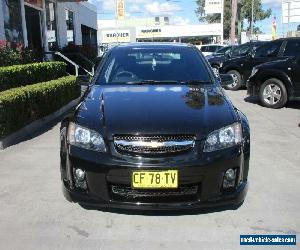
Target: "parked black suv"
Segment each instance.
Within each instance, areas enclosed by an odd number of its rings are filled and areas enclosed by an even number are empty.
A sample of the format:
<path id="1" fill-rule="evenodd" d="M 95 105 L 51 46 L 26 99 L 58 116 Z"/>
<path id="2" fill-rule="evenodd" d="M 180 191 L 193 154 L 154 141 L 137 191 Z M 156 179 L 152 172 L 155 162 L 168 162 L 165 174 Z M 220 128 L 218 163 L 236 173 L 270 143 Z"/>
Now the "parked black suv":
<path id="1" fill-rule="evenodd" d="M 232 74 L 236 82 L 232 85 L 228 86 L 229 89 L 234 90 L 238 90 L 241 86 L 245 86 L 248 79 L 251 74 L 253 67 L 260 64 L 280 59 L 286 58 L 285 50 L 287 50 L 289 45 L 288 41 L 291 41 L 295 39 L 300 39 L 298 38 L 285 38 L 269 42 L 259 47 L 255 52 L 251 52 L 244 56 L 235 58 L 227 61 L 223 63 L 222 68 L 220 68 L 220 73 L 225 73 Z"/>
<path id="2" fill-rule="evenodd" d="M 265 43 L 264 42 L 258 41 L 252 41 L 250 42 L 236 46 L 229 46 L 221 49 L 214 54 L 209 56 L 206 56 L 206 58 L 214 70 L 217 70 L 214 72 L 219 72 L 219 69 L 223 66 L 224 62 L 225 62 L 233 58 L 239 57 L 246 56 L 251 52 L 252 53 L 258 47 Z"/>
<path id="3" fill-rule="evenodd" d="M 263 105 L 270 108 L 281 108 L 286 104 L 288 100 L 300 100 L 300 39 L 288 39 L 286 47 L 283 53 L 284 59 L 279 60 L 262 64 L 259 65 L 253 68 L 252 73 L 247 83 L 248 94 L 254 96 L 258 95 Z"/>
<path id="4" fill-rule="evenodd" d="M 250 151 L 250 132 L 248 122 L 244 114 L 232 105 L 206 60 L 196 47 L 183 44 L 138 43 L 138 44 L 119 45 L 109 51 L 101 62 L 93 80 L 77 108 L 64 119 L 61 125 L 61 173 L 64 195 L 68 200 L 90 205 L 109 207 L 147 209 L 179 209 L 207 207 L 221 205 L 240 205 L 246 196 Z M 233 82 L 232 76 L 221 76 L 221 79 Z"/>

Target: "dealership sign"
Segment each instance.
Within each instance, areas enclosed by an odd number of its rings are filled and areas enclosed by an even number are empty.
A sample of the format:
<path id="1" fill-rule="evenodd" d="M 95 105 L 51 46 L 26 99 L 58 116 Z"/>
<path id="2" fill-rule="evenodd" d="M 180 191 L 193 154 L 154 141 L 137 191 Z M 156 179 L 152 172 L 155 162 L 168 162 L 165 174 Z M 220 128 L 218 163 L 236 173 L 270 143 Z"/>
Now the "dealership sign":
<path id="1" fill-rule="evenodd" d="M 122 42 L 120 43 L 126 42 L 130 42 L 130 30 L 104 30 L 101 32 L 102 36 L 102 43 L 115 43 Z"/>
<path id="2" fill-rule="evenodd" d="M 283 0 L 282 3 L 282 23 L 289 23 L 296 22 L 300 22 L 300 1 L 298 0 Z"/>
<path id="3" fill-rule="evenodd" d="M 147 27 L 145 26 L 136 28 L 136 38 L 139 39 L 145 38 L 151 40 L 149 39 L 156 38 L 172 38 L 181 37 L 206 36 L 221 35 L 222 30 L 222 26 L 219 22 L 214 24 L 194 25 L 186 25 L 182 26 L 178 25 L 167 25 L 159 27 Z"/>
<path id="4" fill-rule="evenodd" d="M 221 13 L 222 11 L 222 2 L 224 1 L 220 0 L 205 0 L 205 14 L 210 14 Z"/>
<path id="5" fill-rule="evenodd" d="M 124 0 L 117 0 L 116 3 L 117 19 L 120 20 L 124 20 L 125 16 L 125 4 Z"/>
<path id="6" fill-rule="evenodd" d="M 162 31 L 162 29 L 158 27 L 149 28 L 147 27 L 141 27 L 137 28 L 137 38 L 146 38 L 161 37 Z"/>

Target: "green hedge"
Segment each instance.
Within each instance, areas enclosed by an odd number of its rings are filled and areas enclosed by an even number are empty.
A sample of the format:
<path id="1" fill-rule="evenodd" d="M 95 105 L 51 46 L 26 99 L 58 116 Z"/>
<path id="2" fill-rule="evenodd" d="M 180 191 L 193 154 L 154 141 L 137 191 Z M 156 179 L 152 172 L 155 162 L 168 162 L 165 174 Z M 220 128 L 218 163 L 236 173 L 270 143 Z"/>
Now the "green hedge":
<path id="1" fill-rule="evenodd" d="M 33 121 L 48 115 L 56 111 L 71 101 L 79 97 L 80 95 L 80 87 L 76 82 L 76 78 L 73 76 L 69 76 L 46 82 L 42 82 L 37 84 L 11 89 L 0 93 L 0 137 L 3 137 L 19 129 Z"/>
<path id="2" fill-rule="evenodd" d="M 0 67 L 0 92 L 8 89 L 32 84 L 40 82 L 49 81 L 66 75 L 66 64 L 62 62 L 43 62 L 41 63 L 36 63 L 21 65 L 17 65 L 4 67 Z"/>

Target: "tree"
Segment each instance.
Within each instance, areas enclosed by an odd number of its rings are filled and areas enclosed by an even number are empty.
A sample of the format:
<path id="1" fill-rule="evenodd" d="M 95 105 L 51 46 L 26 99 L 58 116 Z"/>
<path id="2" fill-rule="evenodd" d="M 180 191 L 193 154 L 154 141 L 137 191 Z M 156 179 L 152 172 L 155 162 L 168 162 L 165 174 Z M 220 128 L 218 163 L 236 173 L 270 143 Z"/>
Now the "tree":
<path id="1" fill-rule="evenodd" d="M 197 9 L 194 11 L 197 15 L 200 22 L 215 23 L 220 23 L 221 19 L 221 14 L 215 14 L 205 15 L 205 0 L 197 0 Z M 240 19 L 240 21 L 247 18 L 249 25 L 247 28 L 241 27 L 245 30 L 250 30 L 251 24 L 251 12 L 252 0 L 238 0 L 239 6 L 238 10 Z M 224 31 L 224 39 L 228 39 L 230 31 L 231 23 L 231 0 L 224 0 L 224 23 L 223 27 Z M 271 16 L 271 9 L 267 9 L 265 12 L 262 8 L 261 0 L 254 0 L 254 22 L 262 20 Z M 258 33 L 260 32 L 257 26 L 253 29 Z"/>
<path id="2" fill-rule="evenodd" d="M 253 17 L 253 24 L 254 24 L 258 21 L 260 21 L 270 17 L 272 13 L 271 9 L 270 8 L 265 11 L 262 8 L 261 0 L 253 0 L 254 1 L 253 4 L 254 8 L 253 9 L 254 13 Z M 252 0 L 245 0 L 241 0 L 241 7 L 242 5 L 241 12 L 241 19 L 247 19 L 249 24 L 247 28 L 243 27 L 243 29 L 248 31 L 251 29 L 252 17 Z M 255 27 L 254 29 L 255 33 L 260 33 L 260 31 L 258 27 Z"/>
<path id="3" fill-rule="evenodd" d="M 231 44 L 235 44 L 236 34 L 236 29 L 237 17 L 237 13 L 238 1 L 236 0 L 232 0 L 232 4 L 231 11 L 232 9 L 231 22 L 231 27 L 230 34 Z"/>

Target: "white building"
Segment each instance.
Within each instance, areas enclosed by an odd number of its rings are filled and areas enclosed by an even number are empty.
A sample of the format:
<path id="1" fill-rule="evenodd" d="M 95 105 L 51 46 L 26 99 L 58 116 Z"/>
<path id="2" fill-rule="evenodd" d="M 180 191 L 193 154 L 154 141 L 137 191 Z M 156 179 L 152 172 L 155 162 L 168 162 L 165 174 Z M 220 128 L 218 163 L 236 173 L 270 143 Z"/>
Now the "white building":
<path id="1" fill-rule="evenodd" d="M 222 27 L 220 23 L 214 24 L 181 25 L 173 25 L 172 21 L 165 17 L 154 17 L 150 18 L 142 18 L 119 20 L 98 20 L 98 42 L 101 44 L 112 44 L 117 43 L 154 41 L 167 42 L 173 42 L 173 41 L 197 44 L 214 43 L 218 43 L 221 39 L 222 31 Z"/>
<path id="2" fill-rule="evenodd" d="M 7 0 L 0 0 L 0 40 L 16 43 L 21 43 L 30 48 L 43 51 L 49 51 L 65 47 L 69 42 L 77 45 L 82 45 L 97 46 L 97 14 L 95 6 L 82 0 Z"/>

